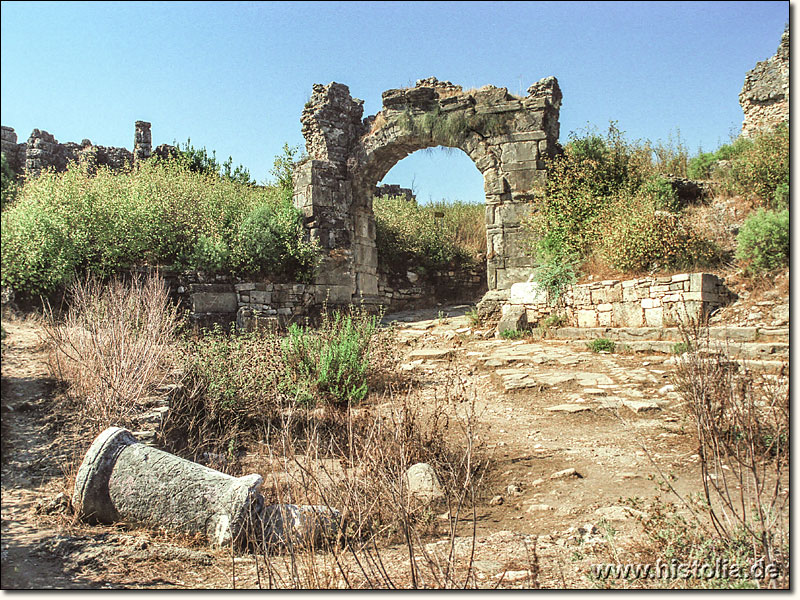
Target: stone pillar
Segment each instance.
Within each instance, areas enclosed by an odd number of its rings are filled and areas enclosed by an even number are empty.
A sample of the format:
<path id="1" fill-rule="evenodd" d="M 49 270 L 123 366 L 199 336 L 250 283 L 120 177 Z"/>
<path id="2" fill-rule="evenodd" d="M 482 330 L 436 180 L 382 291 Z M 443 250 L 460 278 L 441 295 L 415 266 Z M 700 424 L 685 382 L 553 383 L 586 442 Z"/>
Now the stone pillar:
<path id="1" fill-rule="evenodd" d="M 263 478 L 256 474 L 237 478 L 139 443 L 128 430 L 112 426 L 102 432 L 91 445 L 78 471 L 73 500 L 81 518 L 94 522 L 132 521 L 156 527 L 202 534 L 216 545 L 242 544 L 251 525 L 257 523 L 263 510 L 263 498 L 258 490 Z"/>
<path id="2" fill-rule="evenodd" d="M 0 149 L 5 156 L 10 167 L 17 176 L 24 174 L 26 144 L 18 144 L 18 139 L 14 129 L 6 126 L 2 126 L 2 136 L 0 144 Z"/>
<path id="3" fill-rule="evenodd" d="M 143 121 L 135 121 L 135 128 L 134 151 L 133 153 L 135 162 L 149 158 L 152 152 L 151 123 Z"/>

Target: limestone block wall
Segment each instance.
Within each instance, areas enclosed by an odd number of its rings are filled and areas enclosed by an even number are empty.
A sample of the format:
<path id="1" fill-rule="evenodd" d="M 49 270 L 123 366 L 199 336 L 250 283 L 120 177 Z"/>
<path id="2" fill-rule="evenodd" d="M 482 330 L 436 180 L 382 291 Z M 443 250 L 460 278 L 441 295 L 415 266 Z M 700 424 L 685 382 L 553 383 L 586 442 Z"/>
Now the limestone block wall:
<path id="1" fill-rule="evenodd" d="M 566 315 L 569 327 L 665 327 L 674 326 L 690 318 L 704 320 L 712 311 L 733 301 L 735 296 L 716 275 L 705 273 L 685 273 L 663 277 L 649 277 L 622 281 L 608 280 L 571 286 L 564 297 L 564 307 L 557 309 L 547 302 L 547 295 L 534 283 L 518 283 L 511 287 L 509 298 L 503 309 L 505 314 L 511 312 L 514 307 L 524 307 L 528 324 L 535 325 L 554 312 Z"/>
<path id="2" fill-rule="evenodd" d="M 327 85 L 315 84 L 301 117 L 308 158 L 296 166 L 294 177 L 294 204 L 303 212 L 309 236 L 318 240 L 325 254 L 317 283 L 350 288 L 353 301 L 382 303 L 375 238 L 375 222 L 372 206 L 376 186 L 396 163 L 415 151 L 436 146 L 455 147 L 467 153 L 483 176 L 486 201 L 487 289 L 507 289 L 515 282 L 527 279 L 533 268 L 532 258 L 527 255 L 522 221 L 531 209 L 536 194 L 546 179 L 545 158 L 558 152 L 559 116 L 562 95 L 556 79 L 548 76 L 530 87 L 526 97 L 511 95 L 507 89 L 488 85 L 476 90 L 464 90 L 459 86 L 432 78 L 419 80 L 413 88 L 390 89 L 383 93 L 383 110 L 362 120 L 363 101 L 350 96 L 347 86 L 334 82 Z"/>
<path id="3" fill-rule="evenodd" d="M 379 294 L 383 299 L 383 305 L 390 311 L 433 307 L 440 303 L 455 301 L 466 302 L 475 302 L 487 291 L 485 266 L 475 267 L 476 268 L 438 271 L 422 276 L 410 272 L 403 275 L 395 274 L 391 276 L 379 272 L 378 285 Z"/>
<path id="4" fill-rule="evenodd" d="M 768 129 L 789 120 L 789 30 L 787 25 L 775 55 L 767 60 L 759 62 L 746 76 L 739 98 L 744 114 L 742 135 L 751 136 L 759 130 Z"/>
<path id="5" fill-rule="evenodd" d="M 51 168 L 58 172 L 65 171 L 70 161 L 85 162 L 90 170 L 102 166 L 115 170 L 125 169 L 133 163 L 135 154 L 125 148 L 95 145 L 88 139 L 83 139 L 80 143 L 72 142 L 61 143 L 51 134 L 45 130 L 34 129 L 26 142 L 18 143 L 16 131 L 12 127 L 2 126 L 2 151 L 6 156 L 10 166 L 17 176 L 36 177 L 45 169 Z M 151 144 L 150 123 L 138 120 L 135 125 L 134 146 L 137 160 L 151 156 Z"/>

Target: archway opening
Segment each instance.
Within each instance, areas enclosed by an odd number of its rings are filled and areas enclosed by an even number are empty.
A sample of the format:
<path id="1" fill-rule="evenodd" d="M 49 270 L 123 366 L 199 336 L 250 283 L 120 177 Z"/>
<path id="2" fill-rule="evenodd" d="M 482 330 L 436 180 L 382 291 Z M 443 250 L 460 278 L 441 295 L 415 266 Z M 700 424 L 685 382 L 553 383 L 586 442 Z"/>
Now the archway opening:
<path id="1" fill-rule="evenodd" d="M 484 180 L 471 158 L 460 149 L 438 146 L 416 151 L 394 164 L 384 176 L 374 190 L 372 206 L 375 219 L 379 294 L 388 299 L 390 308 L 424 308 L 446 303 L 476 303 L 486 291 L 486 242 Z"/>

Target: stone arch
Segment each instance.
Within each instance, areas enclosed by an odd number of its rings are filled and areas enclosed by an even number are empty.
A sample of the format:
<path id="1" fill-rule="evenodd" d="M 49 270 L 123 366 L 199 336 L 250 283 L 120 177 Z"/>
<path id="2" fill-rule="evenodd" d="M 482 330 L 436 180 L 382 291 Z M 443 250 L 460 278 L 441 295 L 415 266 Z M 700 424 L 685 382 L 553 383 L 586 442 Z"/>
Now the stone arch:
<path id="1" fill-rule="evenodd" d="M 296 166 L 294 203 L 303 211 L 309 235 L 319 240 L 325 254 L 316 282 L 330 287 L 333 301 L 382 302 L 377 296 L 377 260 L 372 194 L 376 185 L 397 162 L 417 150 L 438 146 L 458 148 L 465 152 L 483 175 L 486 204 L 487 260 L 487 284 L 490 291 L 508 289 L 514 282 L 526 280 L 534 265 L 525 252 L 521 222 L 546 178 L 544 159 L 558 151 L 560 91 L 556 78 L 550 77 L 533 84 L 524 98 L 509 94 L 508 89 L 491 86 L 465 91 L 460 86 L 430 78 L 418 81 L 415 87 L 384 91 L 382 111 L 362 120 L 363 101 L 351 97 L 347 86 L 333 82 L 327 86 L 316 84 L 301 117 L 308 158 Z"/>

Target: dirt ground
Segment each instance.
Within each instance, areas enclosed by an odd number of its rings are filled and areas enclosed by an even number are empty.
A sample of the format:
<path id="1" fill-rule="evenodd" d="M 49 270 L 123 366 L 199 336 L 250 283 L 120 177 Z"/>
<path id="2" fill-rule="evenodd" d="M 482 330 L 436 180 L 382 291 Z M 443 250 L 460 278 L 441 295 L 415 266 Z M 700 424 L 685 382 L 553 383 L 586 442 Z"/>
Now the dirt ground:
<path id="1" fill-rule="evenodd" d="M 404 354 L 400 368 L 427 382 L 426 393 L 433 395 L 456 376 L 475 398 L 478 436 L 492 462 L 472 524 L 471 515 L 459 523 L 456 552 L 471 554 L 473 524 L 476 530 L 472 586 L 526 588 L 535 582 L 543 587 L 591 588 L 599 585 L 591 576 L 591 564 L 606 561 L 643 536 L 641 521 L 625 500 L 660 496 L 673 501 L 657 484 L 665 475 L 681 493 L 701 492 L 696 437 L 685 409 L 671 385 L 672 366 L 665 355 L 594 353 L 574 342 L 495 339 L 490 331 L 474 330 L 462 306 L 393 315 Z M 70 472 L 93 440 L 65 438 L 53 380 L 49 376 L 38 323 L 32 319 L 3 320 L 7 335 L 2 363 L 2 588 L 7 589 L 93 588 L 199 588 L 268 587 L 256 556 L 233 557 L 224 550 L 208 548 L 195 540 L 122 526 L 92 527 L 74 521 L 66 508 L 70 494 Z M 408 550 L 400 546 L 383 550 L 382 559 L 396 584 L 407 585 Z M 328 577 L 308 576 L 302 585 L 314 580 L 319 587 L 369 586 L 368 580 L 338 576 L 330 557 L 317 556 L 314 560 L 330 569 Z M 450 542 L 445 534 L 426 539 L 425 551 L 432 556 L 447 552 Z M 296 587 L 299 580 L 271 583 Z M 418 584 L 435 585 L 435 575 Z"/>

